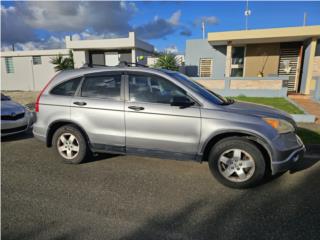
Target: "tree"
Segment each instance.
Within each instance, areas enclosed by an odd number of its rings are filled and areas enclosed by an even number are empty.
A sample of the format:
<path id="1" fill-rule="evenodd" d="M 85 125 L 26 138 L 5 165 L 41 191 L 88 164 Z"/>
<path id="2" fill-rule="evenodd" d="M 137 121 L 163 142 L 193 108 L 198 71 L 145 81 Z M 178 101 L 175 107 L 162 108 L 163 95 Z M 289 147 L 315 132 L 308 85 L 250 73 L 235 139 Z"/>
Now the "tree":
<path id="1" fill-rule="evenodd" d="M 157 67 L 170 70 L 177 71 L 179 68 L 176 61 L 175 56 L 175 55 L 168 53 L 163 53 L 165 54 L 160 54 L 160 55 L 155 65 L 155 67 Z"/>
<path id="2" fill-rule="evenodd" d="M 73 54 L 71 50 L 69 52 L 69 56 L 67 57 L 63 57 L 63 55 L 61 54 L 53 58 L 52 57 L 50 62 L 56 66 L 54 67 L 56 71 L 58 71 L 70 69 L 74 69 L 74 65 Z"/>

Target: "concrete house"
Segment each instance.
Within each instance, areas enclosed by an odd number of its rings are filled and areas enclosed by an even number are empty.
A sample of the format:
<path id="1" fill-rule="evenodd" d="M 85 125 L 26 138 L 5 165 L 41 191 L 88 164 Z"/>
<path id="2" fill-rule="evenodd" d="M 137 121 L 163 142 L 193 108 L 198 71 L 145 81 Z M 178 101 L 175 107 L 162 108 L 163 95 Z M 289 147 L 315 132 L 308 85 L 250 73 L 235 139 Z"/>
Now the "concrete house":
<path id="1" fill-rule="evenodd" d="M 146 64 L 148 56 L 153 56 L 154 52 L 154 47 L 146 42 L 141 40 L 137 39 L 134 32 L 129 32 L 129 36 L 125 38 L 97 39 L 98 40 L 73 40 L 69 37 L 66 37 L 66 48 L 72 50 L 74 55 L 75 63 L 75 68 L 79 68 L 85 65 L 99 65 L 114 66 L 118 65 L 120 61 L 125 61 L 134 63 L 138 62 L 142 64 Z M 139 60 L 138 56 L 142 56 L 146 57 L 142 60 Z"/>
<path id="2" fill-rule="evenodd" d="M 231 95 L 242 93 L 249 95 L 253 95 L 253 90 L 262 95 L 284 95 L 286 91 L 291 92 L 307 94 L 314 90 L 316 84 L 315 81 L 320 74 L 320 46 L 319 42 L 320 34 L 320 26 L 305 26 L 301 27 L 280 28 L 236 31 L 208 33 L 208 38 L 204 40 L 189 40 L 186 44 L 186 54 L 185 58 L 186 66 L 186 74 L 194 77 L 198 81 L 210 88 L 215 89 L 220 89 L 223 93 Z"/>
<path id="3" fill-rule="evenodd" d="M 69 37 L 66 37 L 66 49 L 45 50 L 25 51 L 11 51 L 1 52 L 1 90 L 12 90 L 35 91 L 41 90 L 45 85 L 55 74 L 54 65 L 50 63 L 51 59 L 59 54 L 67 57 L 72 49 L 76 69 L 88 65 L 100 65 L 113 66 L 118 65 L 120 61 L 125 61 L 129 62 L 147 64 L 147 56 L 152 56 L 154 52 L 154 47 L 146 42 L 140 40 L 136 37 L 134 32 L 130 32 L 128 37 L 122 38 L 103 39 L 91 40 L 73 40 Z M 138 58 L 142 56 L 145 58 Z"/>
<path id="4" fill-rule="evenodd" d="M 1 90 L 18 90 L 29 91 L 38 90 L 42 89 L 45 85 L 56 73 L 54 69 L 54 65 L 50 63 L 51 59 L 52 58 L 60 54 L 63 56 L 68 56 L 69 52 L 68 49 L 56 49 L 52 50 L 43 50 L 21 51 L 15 51 L 1 52 Z"/>

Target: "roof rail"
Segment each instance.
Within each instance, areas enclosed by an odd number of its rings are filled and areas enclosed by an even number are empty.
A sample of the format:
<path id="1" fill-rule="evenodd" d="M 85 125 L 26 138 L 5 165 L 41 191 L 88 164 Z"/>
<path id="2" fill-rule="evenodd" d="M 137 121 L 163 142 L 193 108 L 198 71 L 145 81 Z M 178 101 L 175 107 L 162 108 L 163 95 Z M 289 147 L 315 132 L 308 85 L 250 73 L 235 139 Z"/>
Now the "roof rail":
<path id="1" fill-rule="evenodd" d="M 125 61 L 121 61 L 116 67 L 122 67 L 127 66 L 125 67 L 137 66 L 149 68 L 148 67 L 147 65 L 140 64 L 138 63 L 134 63 Z M 107 66 L 102 64 L 98 64 L 86 63 L 88 64 L 84 64 L 81 68 L 85 68 L 102 67 L 110 67 L 112 66 Z"/>

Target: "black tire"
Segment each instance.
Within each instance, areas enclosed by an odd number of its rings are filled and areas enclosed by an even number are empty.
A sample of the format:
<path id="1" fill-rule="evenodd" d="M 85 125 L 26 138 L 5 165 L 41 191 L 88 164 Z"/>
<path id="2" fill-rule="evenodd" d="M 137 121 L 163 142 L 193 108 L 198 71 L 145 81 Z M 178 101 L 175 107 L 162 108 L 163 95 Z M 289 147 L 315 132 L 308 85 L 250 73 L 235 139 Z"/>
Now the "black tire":
<path id="1" fill-rule="evenodd" d="M 210 153 L 208 163 L 209 163 L 209 167 L 213 175 L 219 182 L 228 187 L 235 188 L 247 188 L 255 186 L 261 182 L 265 175 L 266 169 L 266 165 L 265 160 L 262 153 L 256 145 L 251 141 L 247 139 L 240 137 L 229 137 L 222 140 L 215 144 Z M 241 182 L 235 182 L 230 180 L 223 176 L 219 169 L 219 159 L 222 154 L 231 149 L 239 149 L 244 151 L 251 155 L 255 164 L 255 168 L 252 171 L 252 176 L 246 180 Z"/>
<path id="2" fill-rule="evenodd" d="M 80 130 L 79 130 L 74 126 L 70 124 L 69 125 L 65 125 L 56 130 L 53 136 L 53 147 L 56 154 L 59 158 L 61 160 L 65 163 L 72 164 L 78 164 L 84 161 L 88 154 L 88 146 L 85 138 L 81 132 Z M 67 133 L 71 133 L 70 134 L 74 135 L 78 143 L 79 149 L 79 150 L 76 156 L 72 159 L 68 159 L 64 157 L 60 153 L 58 149 L 58 143 L 60 136 Z"/>

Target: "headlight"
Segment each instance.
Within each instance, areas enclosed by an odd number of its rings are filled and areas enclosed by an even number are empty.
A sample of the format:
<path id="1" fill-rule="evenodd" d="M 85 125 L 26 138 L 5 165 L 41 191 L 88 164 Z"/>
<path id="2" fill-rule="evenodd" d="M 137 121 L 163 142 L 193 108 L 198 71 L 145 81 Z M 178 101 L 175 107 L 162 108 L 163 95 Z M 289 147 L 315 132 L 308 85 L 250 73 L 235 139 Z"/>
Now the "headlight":
<path id="1" fill-rule="evenodd" d="M 287 121 L 281 119 L 271 118 L 263 118 L 264 121 L 269 125 L 278 131 L 279 133 L 283 133 L 294 132 L 295 129 L 294 128 L 292 124 Z"/>

